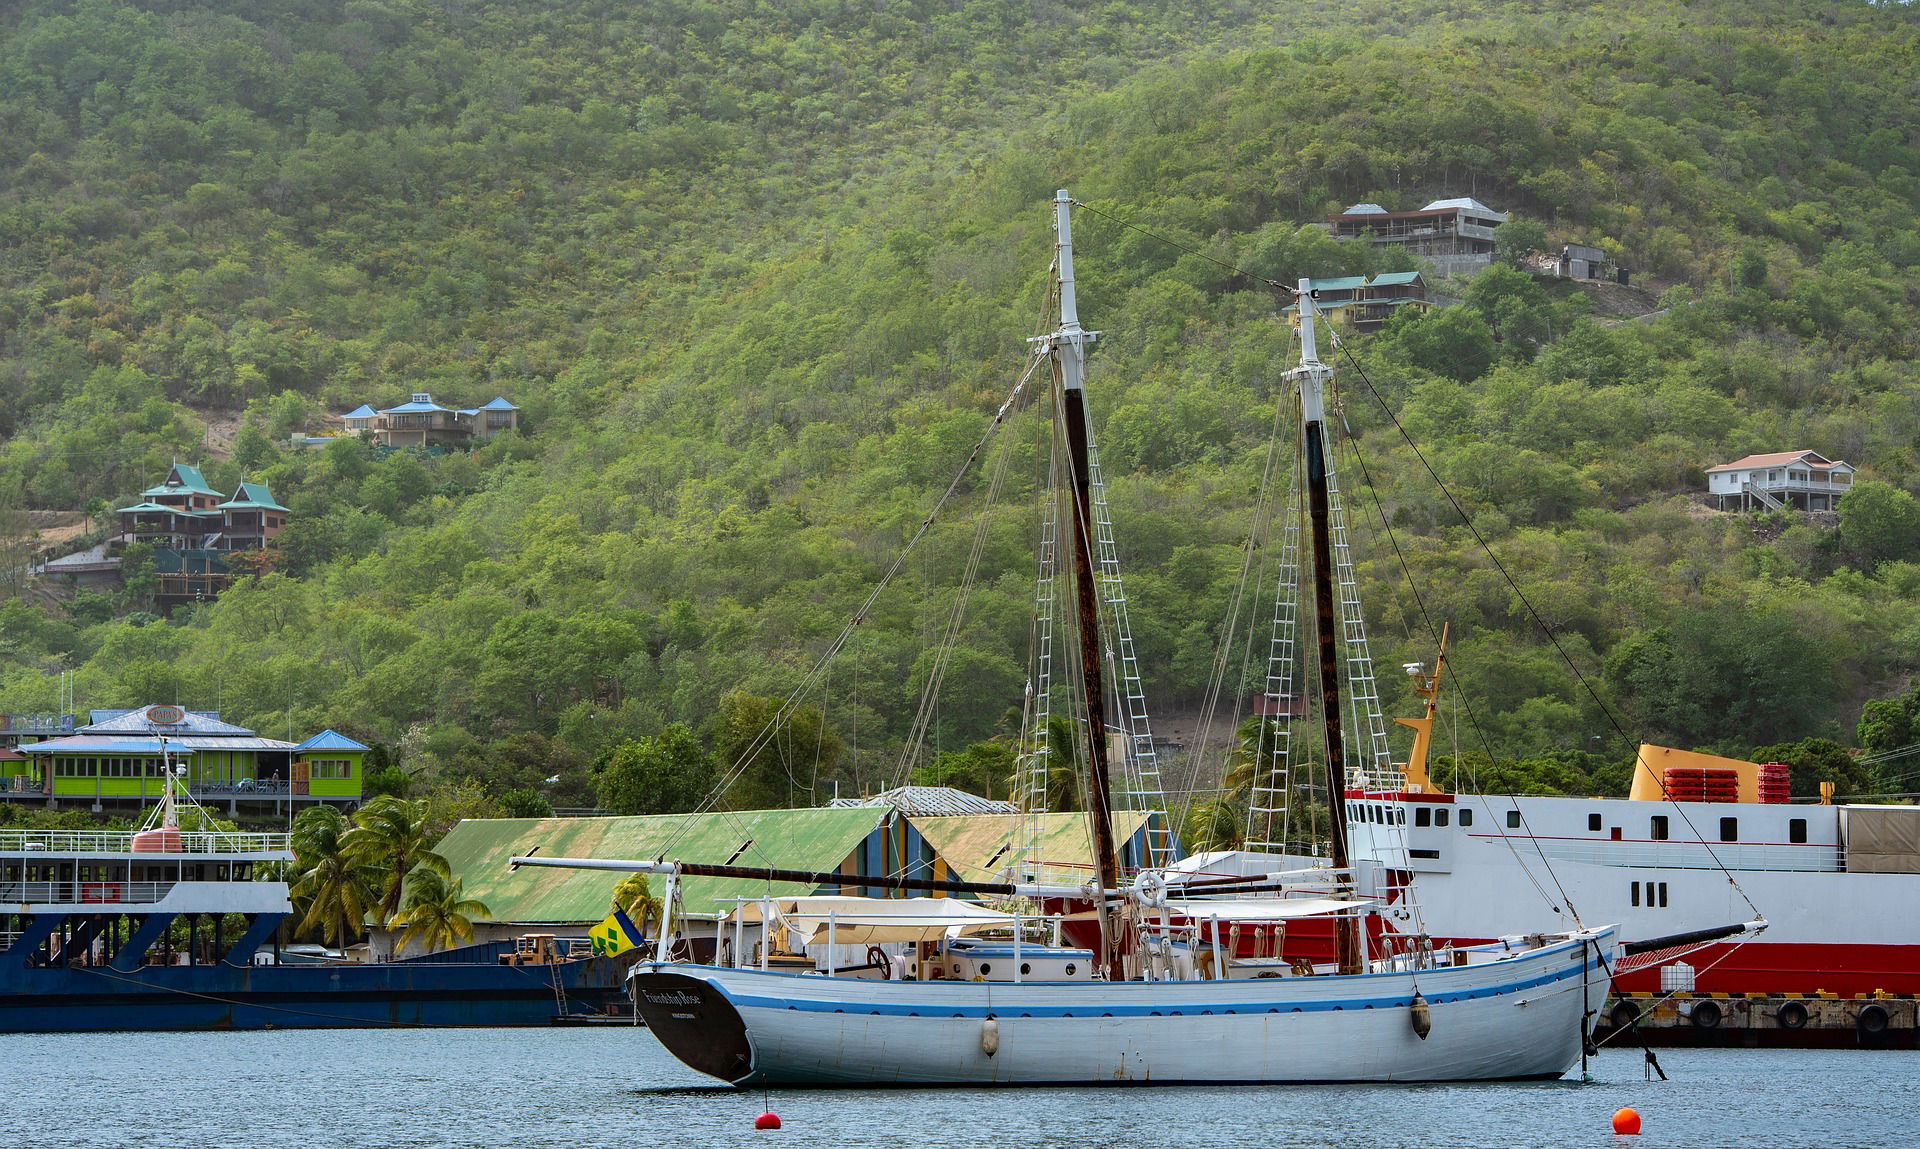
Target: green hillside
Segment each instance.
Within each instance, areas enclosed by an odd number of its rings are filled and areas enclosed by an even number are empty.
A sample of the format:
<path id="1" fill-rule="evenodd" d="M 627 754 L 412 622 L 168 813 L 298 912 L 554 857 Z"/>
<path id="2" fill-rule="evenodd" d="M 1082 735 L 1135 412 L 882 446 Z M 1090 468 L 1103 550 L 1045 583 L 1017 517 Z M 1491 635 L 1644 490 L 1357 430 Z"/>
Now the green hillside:
<path id="1" fill-rule="evenodd" d="M 499 792 L 560 774 L 559 805 L 590 803 L 595 767 L 617 746 L 685 723 L 724 758 L 832 641 L 972 449 L 1018 374 L 1042 306 L 1053 188 L 1076 193 L 1082 316 L 1103 333 L 1090 381 L 1141 653 L 1157 707 L 1198 706 L 1236 574 L 1290 337 L 1264 280 L 1384 270 L 1387 259 L 1309 226 L 1358 200 L 1400 209 L 1468 193 L 1565 241 L 1600 245 L 1659 295 L 1649 315 L 1622 321 L 1581 292 L 1502 269 L 1447 289 L 1465 302 L 1351 342 L 1343 411 L 1362 452 L 1345 466 L 1380 665 L 1431 658 L 1430 624 L 1451 619 L 1472 716 L 1462 748 L 1530 759 L 1528 785 L 1605 787 L 1638 737 L 1735 752 L 1818 737 L 1852 744 L 1862 702 L 1902 692 L 1920 657 L 1920 509 L 1911 496 L 1920 428 L 1916 18 L 1907 6 L 1854 3 L 1053 3 L 970 0 L 603 3 L 86 1 L 14 5 L 0 20 L 0 571 L 17 594 L 28 511 L 124 503 L 176 460 L 201 462 L 216 487 L 258 477 L 294 512 L 283 571 L 158 621 L 141 592 L 0 605 L 0 712 L 53 709 L 58 668 L 74 669 L 83 707 L 178 701 L 268 731 L 330 727 L 385 746 L 417 780 L 472 778 Z M 738 797 L 803 803 L 891 782 L 975 528 L 943 520 L 808 700 L 812 752 L 784 744 Z M 1030 519 L 1007 513 L 987 533 L 962 640 L 932 722 L 932 751 L 956 751 L 1001 732 L 1026 678 Z M 375 455 L 355 441 L 291 450 L 286 434 L 416 390 L 469 406 L 503 394 L 524 409 L 526 429 L 466 456 Z M 1709 513 L 1686 499 L 1708 466 L 1754 452 L 1806 448 L 1856 464 L 1866 480 L 1834 524 Z M 1796 759 L 1857 789 L 1882 783 L 1813 747 Z M 1007 481 L 1017 506 L 1037 481 L 1028 437 Z"/>

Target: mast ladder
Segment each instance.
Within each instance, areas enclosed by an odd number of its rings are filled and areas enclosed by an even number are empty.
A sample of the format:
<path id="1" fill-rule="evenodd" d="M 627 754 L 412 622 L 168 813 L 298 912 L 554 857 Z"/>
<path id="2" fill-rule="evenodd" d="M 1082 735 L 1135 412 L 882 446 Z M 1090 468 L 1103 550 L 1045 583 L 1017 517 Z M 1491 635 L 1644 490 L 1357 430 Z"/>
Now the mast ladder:
<path id="1" fill-rule="evenodd" d="M 1280 557 L 1276 579 L 1274 613 L 1264 690 L 1269 706 L 1277 710 L 1290 709 L 1295 698 L 1294 681 L 1298 642 L 1300 497 L 1297 485 L 1290 495 L 1281 536 Z M 1244 845 L 1250 850 L 1273 853 L 1285 852 L 1290 831 L 1291 787 L 1291 722 L 1288 714 L 1278 713 L 1270 723 L 1274 739 L 1264 762 L 1255 760 Z M 1255 742 L 1256 756 L 1263 742 Z"/>
<path id="2" fill-rule="evenodd" d="M 1095 528 L 1096 580 L 1112 636 L 1107 658 L 1118 661 L 1118 674 L 1111 676 L 1124 704 L 1118 709 L 1124 717 L 1126 788 L 1129 807 L 1137 811 L 1163 811 L 1161 822 L 1147 824 L 1145 865 L 1153 869 L 1170 865 L 1178 857 L 1178 844 L 1164 812 L 1168 808 L 1152 734 L 1142 677 L 1131 633 L 1126 597 L 1122 584 L 1116 544 L 1097 448 L 1089 441 L 1088 451 L 1091 503 Z"/>
<path id="3" fill-rule="evenodd" d="M 1331 550 L 1334 558 L 1337 607 L 1347 674 L 1354 761 L 1349 764 L 1349 784 L 1366 788 L 1401 789 L 1405 780 L 1393 765 L 1385 719 L 1382 714 L 1353 562 L 1345 511 L 1331 458 L 1327 468 Z"/>
<path id="4" fill-rule="evenodd" d="M 1019 846 L 1027 874 L 1033 874 L 1040 864 L 1038 815 L 1048 812 L 1051 768 L 1050 725 L 1057 590 L 1057 540 L 1058 516 L 1050 511 L 1042 516 L 1035 593 L 1033 655 L 1022 741 L 1022 761 L 1019 771 L 1021 790 L 1015 801 L 1023 813 L 1022 837 Z"/>

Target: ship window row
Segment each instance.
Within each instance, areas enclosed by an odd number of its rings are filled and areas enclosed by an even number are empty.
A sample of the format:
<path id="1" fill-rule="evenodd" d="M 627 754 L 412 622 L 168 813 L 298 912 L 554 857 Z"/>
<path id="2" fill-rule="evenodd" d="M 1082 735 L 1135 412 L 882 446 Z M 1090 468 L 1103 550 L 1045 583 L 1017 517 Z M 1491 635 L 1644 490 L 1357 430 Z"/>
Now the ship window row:
<path id="1" fill-rule="evenodd" d="M 126 758 L 122 757 L 76 758 L 55 757 L 52 769 L 56 777 L 161 777 L 161 764 L 159 758 Z"/>
<path id="2" fill-rule="evenodd" d="M 1406 812 L 1404 807 L 1386 805 L 1374 803 L 1348 803 L 1348 817 L 1350 822 L 1364 822 L 1374 824 L 1389 824 L 1404 825 L 1406 821 Z"/>
<path id="3" fill-rule="evenodd" d="M 1430 809 L 1424 806 L 1416 809 L 1414 824 L 1418 827 L 1432 826 L 1445 827 L 1450 825 L 1452 812 L 1446 808 Z M 1465 826 L 1472 825 L 1471 810 L 1463 809 L 1460 812 L 1460 825 Z"/>
<path id="4" fill-rule="evenodd" d="M 1668 904 L 1668 883 L 1648 881 L 1644 882 L 1635 881 L 1630 883 L 1630 904 L 1634 907 L 1640 907 L 1644 896 L 1644 905 L 1649 908 L 1666 908 Z"/>

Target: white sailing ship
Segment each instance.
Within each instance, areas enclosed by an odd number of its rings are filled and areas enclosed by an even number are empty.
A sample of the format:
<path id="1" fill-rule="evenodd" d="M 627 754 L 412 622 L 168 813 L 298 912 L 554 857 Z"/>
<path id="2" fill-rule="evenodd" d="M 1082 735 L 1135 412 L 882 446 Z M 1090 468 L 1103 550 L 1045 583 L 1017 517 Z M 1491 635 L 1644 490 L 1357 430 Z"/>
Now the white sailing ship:
<path id="1" fill-rule="evenodd" d="M 1333 815 L 1331 867 L 1316 872 L 1202 881 L 1152 870 L 1122 884 L 1110 833 L 1104 739 L 1087 738 L 1088 801 L 1098 876 L 1084 885 L 967 883 L 646 860 L 518 858 L 513 863 L 666 874 L 670 907 L 680 874 L 1045 900 L 1077 899 L 1099 923 L 1100 952 L 1044 944 L 1029 931 L 1041 923 L 953 899 L 773 899 L 739 906 L 717 965 L 676 960 L 665 929 L 652 960 L 638 964 L 628 978 L 638 1012 L 671 1052 L 697 1070 L 739 1085 L 982 1085 L 1446 1081 L 1557 1078 L 1577 1063 L 1607 990 L 1612 927 L 1513 935 L 1479 946 L 1436 948 L 1420 937 L 1369 954 L 1362 943 L 1362 918 L 1378 905 L 1353 896 L 1340 815 Z M 1094 334 L 1081 327 L 1075 298 L 1069 196 L 1062 190 L 1054 200 L 1059 328 L 1035 343 L 1052 372 L 1056 419 L 1064 432 L 1071 481 L 1063 484 L 1063 531 L 1073 537 L 1085 730 L 1104 730 L 1101 668 L 1113 660 L 1095 620 L 1095 524 L 1089 504 L 1090 435 L 1085 411 L 1084 360 Z M 1318 586 L 1330 596 L 1323 399 L 1332 371 L 1317 359 L 1314 304 L 1304 286 L 1299 295 L 1302 361 L 1288 376 L 1298 386 Z M 1243 924 L 1275 940 L 1289 921 L 1331 918 L 1338 943 L 1333 962 L 1286 961 L 1276 939 L 1268 959 L 1248 961 L 1228 938 Z M 1334 637 L 1324 622 L 1319 636 L 1327 706 L 1327 760 L 1341 762 Z M 825 959 L 788 965 L 777 953 L 809 947 Z M 849 947 L 869 947 L 866 963 L 847 967 L 838 957 Z"/>

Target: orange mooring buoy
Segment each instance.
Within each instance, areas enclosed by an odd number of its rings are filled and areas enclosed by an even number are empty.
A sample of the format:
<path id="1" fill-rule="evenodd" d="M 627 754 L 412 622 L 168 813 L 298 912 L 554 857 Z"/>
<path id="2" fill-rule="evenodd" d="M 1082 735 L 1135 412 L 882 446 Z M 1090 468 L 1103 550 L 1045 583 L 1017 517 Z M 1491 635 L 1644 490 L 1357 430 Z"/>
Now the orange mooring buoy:
<path id="1" fill-rule="evenodd" d="M 1637 1111 L 1631 1108 L 1621 1108 L 1613 1115 L 1612 1126 L 1615 1133 L 1625 1135 L 1638 1135 L 1641 1130 L 1641 1119 Z"/>
<path id="2" fill-rule="evenodd" d="M 759 1130 L 778 1130 L 782 1127 L 780 1118 L 772 1112 L 768 1111 L 761 1114 L 754 1120 L 754 1129 Z"/>

